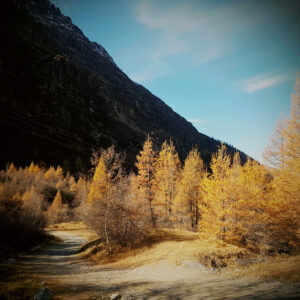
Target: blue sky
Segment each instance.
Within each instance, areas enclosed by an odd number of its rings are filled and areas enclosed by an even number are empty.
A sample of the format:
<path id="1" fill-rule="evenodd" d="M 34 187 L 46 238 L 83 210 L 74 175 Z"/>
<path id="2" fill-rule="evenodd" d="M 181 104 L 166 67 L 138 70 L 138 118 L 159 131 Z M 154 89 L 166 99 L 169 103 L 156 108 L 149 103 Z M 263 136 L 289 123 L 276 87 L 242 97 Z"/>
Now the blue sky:
<path id="1" fill-rule="evenodd" d="M 143 85 L 181 115 L 191 122 L 200 132 L 229 143 L 262 162 L 261 154 L 269 141 L 277 122 L 282 115 L 289 116 L 290 96 L 293 91 L 296 75 L 300 70 L 300 1 L 296 0 L 225 0 L 221 1 L 213 0 L 163 0 L 51 0 L 54 4 L 78 26 L 90 40 L 98 42 L 106 49 L 120 68 L 133 80 Z"/>

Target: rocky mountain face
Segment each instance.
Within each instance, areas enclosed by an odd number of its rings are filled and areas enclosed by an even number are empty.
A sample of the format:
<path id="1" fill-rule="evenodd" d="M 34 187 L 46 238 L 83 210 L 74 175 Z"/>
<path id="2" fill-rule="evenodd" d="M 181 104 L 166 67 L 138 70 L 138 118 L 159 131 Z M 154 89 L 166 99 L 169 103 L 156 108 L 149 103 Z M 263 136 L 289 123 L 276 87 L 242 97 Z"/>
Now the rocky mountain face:
<path id="1" fill-rule="evenodd" d="M 31 160 L 44 161 L 48 164 L 76 165 L 77 170 L 86 165 L 93 149 L 109 146 L 114 143 L 119 150 L 126 151 L 128 167 L 132 166 L 136 155 L 140 150 L 148 132 L 157 148 L 166 139 L 172 138 L 181 157 L 184 158 L 193 145 L 198 147 L 204 159 L 208 164 L 212 153 L 216 151 L 219 142 L 197 131 L 193 126 L 145 88 L 129 79 L 118 67 L 104 48 L 100 45 L 89 40 L 78 27 L 73 24 L 70 18 L 65 16 L 47 0 L 6 0 L 2 5 L 1 29 L 0 66 L 0 94 L 1 154 L 0 163 L 2 168 L 8 160 L 21 164 L 28 164 Z M 229 153 L 236 151 L 233 147 L 229 147 Z M 242 161 L 247 157 L 241 153 Z"/>

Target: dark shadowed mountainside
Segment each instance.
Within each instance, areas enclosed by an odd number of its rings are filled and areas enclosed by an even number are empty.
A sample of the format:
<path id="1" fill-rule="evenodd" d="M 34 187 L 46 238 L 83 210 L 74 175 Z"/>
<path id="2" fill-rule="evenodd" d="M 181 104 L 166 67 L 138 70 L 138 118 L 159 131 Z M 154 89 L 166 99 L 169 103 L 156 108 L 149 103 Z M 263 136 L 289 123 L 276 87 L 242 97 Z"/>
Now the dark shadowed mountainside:
<path id="1" fill-rule="evenodd" d="M 216 151 L 220 142 L 200 133 L 187 121 L 175 112 L 161 100 L 142 86 L 132 81 L 118 67 L 110 56 L 102 46 L 89 40 L 78 27 L 73 24 L 70 18 L 65 16 L 47 0 L 7 0 L 2 4 L 0 62 L 0 90 L 1 154 L 0 163 L 2 169 L 7 161 L 13 161 L 17 164 L 27 164 L 31 161 L 44 161 L 48 164 L 63 164 L 67 168 L 72 164 L 77 172 L 86 166 L 93 148 L 105 147 L 115 144 L 119 150 L 126 151 L 128 165 L 132 166 L 136 156 L 149 132 L 157 149 L 164 140 L 172 138 L 181 157 L 184 158 L 194 145 L 198 147 L 206 163 L 210 160 L 211 154 Z M 229 146 L 229 152 L 233 153 L 237 150 Z M 242 162 L 247 156 L 241 152 Z"/>

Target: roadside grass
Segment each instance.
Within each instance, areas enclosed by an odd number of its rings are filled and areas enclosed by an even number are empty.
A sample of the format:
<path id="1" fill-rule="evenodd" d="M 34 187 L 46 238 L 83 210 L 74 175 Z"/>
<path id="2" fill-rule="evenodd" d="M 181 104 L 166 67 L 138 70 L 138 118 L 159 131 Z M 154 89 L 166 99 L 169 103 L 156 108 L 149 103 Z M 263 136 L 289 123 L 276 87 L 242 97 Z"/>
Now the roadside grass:
<path id="1" fill-rule="evenodd" d="M 233 276 L 245 276 L 250 277 L 254 279 L 258 278 L 264 280 L 276 280 L 280 282 L 286 282 L 293 283 L 300 282 L 300 255 L 294 256 L 280 256 L 268 257 L 260 258 L 265 261 L 253 263 L 243 267 L 239 266 L 231 272 Z"/>

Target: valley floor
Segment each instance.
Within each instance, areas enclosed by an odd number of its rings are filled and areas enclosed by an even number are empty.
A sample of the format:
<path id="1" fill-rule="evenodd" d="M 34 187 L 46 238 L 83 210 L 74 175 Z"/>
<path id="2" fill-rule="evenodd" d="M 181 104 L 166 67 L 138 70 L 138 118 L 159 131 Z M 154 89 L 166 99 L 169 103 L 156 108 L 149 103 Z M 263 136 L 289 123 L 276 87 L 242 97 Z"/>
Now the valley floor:
<path id="1" fill-rule="evenodd" d="M 110 265 L 95 265 L 79 257 L 76 253 L 82 244 L 88 240 L 88 233 L 68 229 L 62 230 L 57 230 L 50 232 L 62 241 L 44 247 L 24 255 L 14 263 L 14 268 L 19 268 L 28 277 L 37 282 L 45 281 L 51 292 L 52 299 L 104 299 L 113 294 L 121 294 L 126 299 L 300 299 L 300 283 L 287 284 L 274 281 L 251 280 L 246 277 L 234 278 L 225 272 L 214 271 L 206 268 L 198 262 L 184 261 L 180 264 L 174 264 L 163 258 L 153 263 L 132 267 L 119 267 Z M 1 282 L 0 287 L 2 291 L 9 286 L 9 282 Z M 7 295 L 8 299 L 18 298 Z M 19 294 L 20 299 L 23 299 Z"/>

